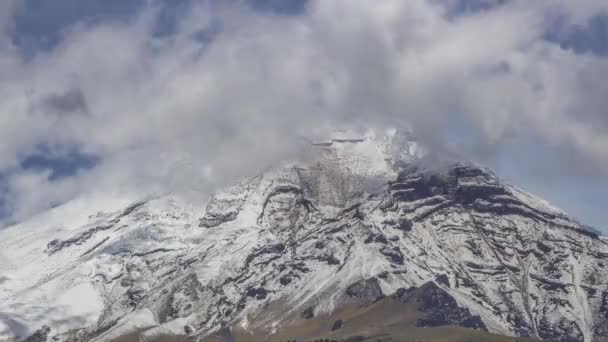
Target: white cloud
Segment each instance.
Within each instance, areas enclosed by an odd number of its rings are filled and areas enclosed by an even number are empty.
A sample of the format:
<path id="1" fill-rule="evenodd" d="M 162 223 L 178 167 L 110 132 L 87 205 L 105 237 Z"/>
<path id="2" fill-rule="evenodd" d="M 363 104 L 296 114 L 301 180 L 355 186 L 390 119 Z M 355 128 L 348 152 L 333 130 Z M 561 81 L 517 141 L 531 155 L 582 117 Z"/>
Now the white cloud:
<path id="1" fill-rule="evenodd" d="M 77 26 L 64 36 L 59 46 L 26 62 L 12 49 L 1 50 L 0 59 L 0 163 L 8 173 L 16 220 L 25 217 L 55 202 L 101 188 L 161 190 L 194 188 L 206 190 L 242 174 L 250 174 L 286 157 L 302 154 L 301 135 L 330 126 L 331 122 L 385 126 L 410 122 L 424 139 L 440 147 L 453 122 L 461 122 L 474 132 L 478 144 L 495 144 L 523 129 L 546 142 L 571 145 L 602 171 L 608 173 L 608 132 L 598 122 L 606 124 L 604 81 L 608 75 L 608 60 L 590 54 L 578 55 L 542 38 L 552 23 L 547 18 L 552 14 L 568 14 L 578 22 L 606 9 L 605 1 L 550 2 L 510 1 L 503 5 L 456 17 L 446 16 L 446 1 L 358 0 L 311 1 L 306 14 L 285 17 L 252 11 L 243 6 L 200 2 L 180 20 L 177 35 L 161 38 L 152 35 L 155 6 L 129 22 L 101 22 Z M 53 146 L 75 146 L 102 159 L 99 166 L 69 179 L 51 182 L 42 174 L 20 173 L 17 162 L 41 144 Z M 82 104 L 68 115 L 61 115 L 49 100 L 63 97 L 73 93 Z M 210 35 L 210 40 L 201 42 L 200 33 Z M 11 18 L 0 17 L 0 26 Z"/>

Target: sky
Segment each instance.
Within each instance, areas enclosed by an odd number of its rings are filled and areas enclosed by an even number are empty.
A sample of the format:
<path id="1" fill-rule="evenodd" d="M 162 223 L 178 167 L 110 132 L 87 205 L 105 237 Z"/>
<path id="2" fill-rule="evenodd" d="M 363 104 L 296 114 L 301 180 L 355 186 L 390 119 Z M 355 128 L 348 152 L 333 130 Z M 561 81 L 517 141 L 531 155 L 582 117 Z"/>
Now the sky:
<path id="1" fill-rule="evenodd" d="M 0 7 L 0 226 L 16 222 L 80 196 L 102 191 L 114 194 L 195 190 L 207 193 L 242 176 L 254 174 L 284 159 L 297 158 L 303 151 L 301 137 L 336 127 L 411 127 L 419 139 L 438 151 L 449 152 L 491 167 L 504 180 L 544 197 L 583 222 L 608 232 L 607 198 L 608 190 L 608 1 L 602 0 L 555 1 L 551 0 L 331 0 L 3 0 Z"/>

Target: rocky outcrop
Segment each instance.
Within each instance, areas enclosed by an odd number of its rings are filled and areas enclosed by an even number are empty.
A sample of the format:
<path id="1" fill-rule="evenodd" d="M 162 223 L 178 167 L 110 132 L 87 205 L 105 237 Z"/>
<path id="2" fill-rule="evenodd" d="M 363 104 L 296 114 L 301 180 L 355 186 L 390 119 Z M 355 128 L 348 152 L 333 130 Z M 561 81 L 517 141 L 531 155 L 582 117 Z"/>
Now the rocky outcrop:
<path id="1" fill-rule="evenodd" d="M 200 219 L 199 226 L 201 227 L 210 228 L 218 226 L 225 222 L 234 221 L 237 217 L 241 208 L 249 193 L 250 189 L 249 187 L 256 183 L 256 178 L 251 178 L 249 179 L 245 179 L 225 191 L 215 194 L 209 202 L 205 211 L 205 215 Z"/>
<path id="2" fill-rule="evenodd" d="M 425 316 L 417 320 L 416 325 L 420 327 L 435 327 L 448 325 L 459 326 L 487 331 L 487 329 L 480 316 L 472 315 L 468 309 L 458 306 L 456 300 L 446 292 L 431 282 L 426 284 L 415 290 L 415 294 L 418 305 L 418 310 Z"/>

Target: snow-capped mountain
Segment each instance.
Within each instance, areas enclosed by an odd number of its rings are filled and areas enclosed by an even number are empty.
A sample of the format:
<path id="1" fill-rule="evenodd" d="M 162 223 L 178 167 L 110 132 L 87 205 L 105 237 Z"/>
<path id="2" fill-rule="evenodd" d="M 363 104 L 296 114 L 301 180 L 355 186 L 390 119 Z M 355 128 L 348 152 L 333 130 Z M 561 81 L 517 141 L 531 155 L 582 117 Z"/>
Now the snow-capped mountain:
<path id="1" fill-rule="evenodd" d="M 253 175 L 214 195 L 207 203 L 191 203 L 176 195 L 140 199 L 108 197 L 76 200 L 0 232 L 0 336 L 27 336 L 33 333 L 60 341 L 105 341 L 143 327 L 157 333 L 184 334 L 203 337 L 233 326 L 245 331 L 267 331 L 268 337 L 296 321 L 336 312 L 353 303 L 376 303 L 379 298 L 399 298 L 412 291 L 448 297 L 455 308 L 444 324 L 460 325 L 509 336 L 527 336 L 550 340 L 599 341 L 608 339 L 608 239 L 589 230 L 543 200 L 500 181 L 491 171 L 468 162 L 423 163 L 426 150 L 408 134 L 392 132 L 385 135 L 354 135 L 346 133 L 313 143 L 318 156 L 313 162 L 285 164 L 260 175 Z"/>

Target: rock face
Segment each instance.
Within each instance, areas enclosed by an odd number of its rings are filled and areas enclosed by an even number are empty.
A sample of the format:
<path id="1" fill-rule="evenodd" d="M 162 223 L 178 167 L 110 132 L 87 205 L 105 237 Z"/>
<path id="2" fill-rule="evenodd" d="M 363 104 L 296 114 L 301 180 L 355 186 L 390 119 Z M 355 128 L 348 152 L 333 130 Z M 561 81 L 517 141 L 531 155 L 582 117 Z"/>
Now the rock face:
<path id="1" fill-rule="evenodd" d="M 417 290 L 419 301 L 418 311 L 426 314 L 426 317 L 418 320 L 415 324 L 420 327 L 434 327 L 448 325 L 462 326 L 468 328 L 488 330 L 479 316 L 472 316 L 469 310 L 463 307 L 459 307 L 453 297 L 433 283 L 427 283 Z"/>
<path id="2" fill-rule="evenodd" d="M 269 332 L 295 320 L 310 319 L 349 305 L 368 305 L 387 296 L 403 296 L 412 288 L 419 292 L 419 310 L 428 314 L 417 323 L 421 326 L 458 325 L 505 335 L 567 341 L 599 341 L 608 339 L 608 266 L 608 239 L 588 230 L 551 205 L 501 181 L 489 170 L 469 163 L 449 162 L 433 167 L 420 167 L 424 149 L 406 135 L 392 134 L 386 137 L 340 138 L 316 144 L 319 160 L 305 165 L 287 165 L 243 181 L 215 195 L 203 209 L 169 196 L 138 202 L 124 210 L 109 210 L 74 224 L 58 227 L 37 219 L 0 232 L 0 283 L 0 335 L 29 335 L 46 323 L 57 340 L 106 340 L 131 329 L 146 326 L 159 326 L 176 333 L 202 337 L 236 324 L 246 329 L 267 327 Z M 78 298 L 86 298 L 90 305 L 77 305 Z M 53 218 L 61 214 L 62 207 L 55 209 Z"/>

